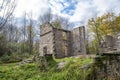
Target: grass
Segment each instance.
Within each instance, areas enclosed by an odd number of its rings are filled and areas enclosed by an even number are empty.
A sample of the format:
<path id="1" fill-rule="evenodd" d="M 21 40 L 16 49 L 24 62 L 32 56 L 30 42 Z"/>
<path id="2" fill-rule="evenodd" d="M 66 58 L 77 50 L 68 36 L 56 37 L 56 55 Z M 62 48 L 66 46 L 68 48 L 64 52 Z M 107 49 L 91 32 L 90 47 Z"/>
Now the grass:
<path id="1" fill-rule="evenodd" d="M 40 71 L 39 65 L 36 63 L 25 64 L 20 66 L 19 64 L 18 66 L 18 63 L 2 64 L 0 64 L 0 80 L 85 80 L 85 78 L 89 71 L 83 69 L 83 66 L 88 64 L 92 62 L 92 59 L 90 58 L 66 58 L 62 59 L 54 59 L 54 61 L 52 61 L 49 63 L 47 71 Z M 57 64 L 62 61 L 66 61 L 67 62 L 64 67 L 65 68 L 59 69 L 57 68 Z"/>

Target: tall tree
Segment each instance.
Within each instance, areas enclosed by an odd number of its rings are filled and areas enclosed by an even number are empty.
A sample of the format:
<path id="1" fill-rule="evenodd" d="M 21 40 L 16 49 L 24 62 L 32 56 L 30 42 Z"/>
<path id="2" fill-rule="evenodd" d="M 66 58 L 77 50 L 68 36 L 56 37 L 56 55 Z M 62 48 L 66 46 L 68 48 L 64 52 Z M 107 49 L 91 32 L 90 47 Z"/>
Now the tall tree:
<path id="1" fill-rule="evenodd" d="M 115 35 L 119 33 L 120 32 L 120 28 L 119 24 L 120 20 L 119 21 L 119 16 L 115 16 L 115 14 L 111 12 L 106 13 L 108 14 L 101 15 L 103 16 L 93 18 L 88 21 L 88 27 L 89 31 L 93 33 L 94 35 L 94 39 L 95 37 L 94 42 L 97 48 L 95 49 L 98 49 L 97 53 L 98 52 L 99 53 L 99 48 L 101 44 L 101 42 L 104 42 L 104 36 L 111 35 Z"/>
<path id="2" fill-rule="evenodd" d="M 39 21 L 40 25 L 50 22 L 48 23 L 51 23 L 54 27 L 58 28 L 67 29 L 67 30 L 72 28 L 71 27 L 70 25 L 72 24 L 68 21 L 70 20 L 67 18 L 56 15 L 53 15 L 50 10 L 49 11 L 40 16 L 39 19 L 40 23 Z"/>
<path id="3" fill-rule="evenodd" d="M 120 13 L 119 15 L 115 17 L 114 21 L 111 23 L 113 24 L 112 28 L 115 34 L 120 33 Z"/>
<path id="4" fill-rule="evenodd" d="M 70 29 L 70 23 L 68 19 L 69 18 L 62 17 L 57 15 L 53 15 L 53 20 L 51 21 L 54 26 L 54 27 L 59 28 L 65 29 L 68 30 Z"/>
<path id="5" fill-rule="evenodd" d="M 29 49 L 29 53 L 32 54 L 33 50 L 33 45 L 34 36 L 33 23 L 32 19 L 33 20 L 32 18 L 33 16 L 32 15 L 32 11 L 29 16 L 29 24 L 27 28 L 28 34 L 28 41 Z"/>
<path id="6" fill-rule="evenodd" d="M 42 15 L 39 16 L 39 24 L 41 25 L 45 23 L 49 23 L 48 22 L 50 23 L 52 19 L 52 16 L 50 8 L 47 12 Z"/>
<path id="7" fill-rule="evenodd" d="M 24 17 L 23 20 L 23 26 L 22 30 L 23 36 L 23 46 L 22 50 L 23 48 L 22 52 L 25 53 L 25 49 L 26 45 L 25 47 L 26 43 L 26 36 L 27 38 L 26 33 L 26 20 L 27 22 L 26 17 L 27 16 L 26 11 L 23 16 Z"/>
<path id="8" fill-rule="evenodd" d="M 3 27 L 4 27 L 7 22 L 8 19 L 12 14 L 13 13 L 16 6 L 16 0 L 1 0 L 0 3 L 0 17 L 1 15 L 0 20 L 0 31 L 1 31 Z"/>

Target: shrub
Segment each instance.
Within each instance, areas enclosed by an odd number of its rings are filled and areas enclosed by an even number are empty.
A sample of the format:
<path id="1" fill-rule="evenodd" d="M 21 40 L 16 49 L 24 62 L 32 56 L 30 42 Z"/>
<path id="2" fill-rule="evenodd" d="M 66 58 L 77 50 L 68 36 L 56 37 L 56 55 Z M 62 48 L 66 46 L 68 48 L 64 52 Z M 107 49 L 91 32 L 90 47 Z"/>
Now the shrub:
<path id="1" fill-rule="evenodd" d="M 10 58 L 11 57 L 7 55 L 9 54 L 4 54 L 0 59 L 1 62 L 8 62 Z"/>
<path id="2" fill-rule="evenodd" d="M 0 58 L 1 63 L 9 63 L 22 61 L 22 57 L 21 59 L 17 53 L 12 53 L 11 55 L 5 54 Z"/>

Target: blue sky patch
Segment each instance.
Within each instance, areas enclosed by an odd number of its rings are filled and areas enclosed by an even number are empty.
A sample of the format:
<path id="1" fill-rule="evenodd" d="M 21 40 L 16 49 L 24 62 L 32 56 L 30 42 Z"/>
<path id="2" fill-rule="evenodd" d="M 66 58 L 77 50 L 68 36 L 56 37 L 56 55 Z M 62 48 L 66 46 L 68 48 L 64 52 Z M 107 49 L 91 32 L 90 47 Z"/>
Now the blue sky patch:
<path id="1" fill-rule="evenodd" d="M 75 1 L 69 0 L 65 0 L 65 2 L 60 2 L 60 4 L 62 4 L 65 8 L 60 12 L 63 13 L 73 16 L 72 15 L 75 13 L 72 11 L 76 9 L 75 5 L 76 6 L 78 1 L 76 0 Z M 65 6 L 65 4 L 68 4 L 68 6 Z"/>

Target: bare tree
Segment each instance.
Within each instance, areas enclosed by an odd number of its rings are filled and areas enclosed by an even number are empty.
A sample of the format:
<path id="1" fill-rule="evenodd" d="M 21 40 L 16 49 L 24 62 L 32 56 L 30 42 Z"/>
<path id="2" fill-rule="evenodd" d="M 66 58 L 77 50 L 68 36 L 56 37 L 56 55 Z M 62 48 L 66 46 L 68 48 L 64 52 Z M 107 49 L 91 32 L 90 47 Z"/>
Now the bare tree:
<path id="1" fill-rule="evenodd" d="M 52 17 L 51 10 L 48 10 L 47 12 L 42 15 L 39 16 L 39 20 L 40 22 L 39 21 L 40 25 L 41 25 L 48 22 L 50 23 L 52 19 Z"/>
<path id="2" fill-rule="evenodd" d="M 26 11 L 23 16 L 24 17 L 23 20 L 23 26 L 22 30 L 23 38 L 24 43 L 23 44 L 23 49 L 22 47 L 23 51 L 22 50 L 23 54 L 25 52 L 25 48 L 26 42 L 25 44 L 26 40 L 26 36 L 27 38 L 26 33 L 26 14 L 27 16 Z"/>
<path id="3" fill-rule="evenodd" d="M 54 15 L 52 14 L 50 8 L 47 12 L 42 15 L 39 16 L 39 24 L 41 25 L 49 22 L 50 23 L 55 27 L 58 28 L 67 29 L 67 30 L 71 29 L 71 23 L 70 23 L 68 18 L 67 17 L 63 17 L 58 15 Z"/>
<path id="4" fill-rule="evenodd" d="M 28 41 L 29 49 L 29 53 L 32 54 L 33 50 L 33 44 L 34 34 L 33 25 L 32 12 L 31 12 L 29 16 L 28 14 L 29 20 L 29 24 L 27 28 L 28 28 Z"/>
<path id="5" fill-rule="evenodd" d="M 12 14 L 13 13 L 16 6 L 16 0 L 1 0 L 0 3 L 0 17 L 1 15 L 0 20 L 0 32 L 5 25 L 8 19 Z"/>
<path id="6" fill-rule="evenodd" d="M 52 23 L 55 27 L 64 29 L 68 30 L 72 27 L 70 27 L 71 23 L 70 23 L 68 18 L 63 17 L 56 15 L 55 16 L 54 14 Z"/>

